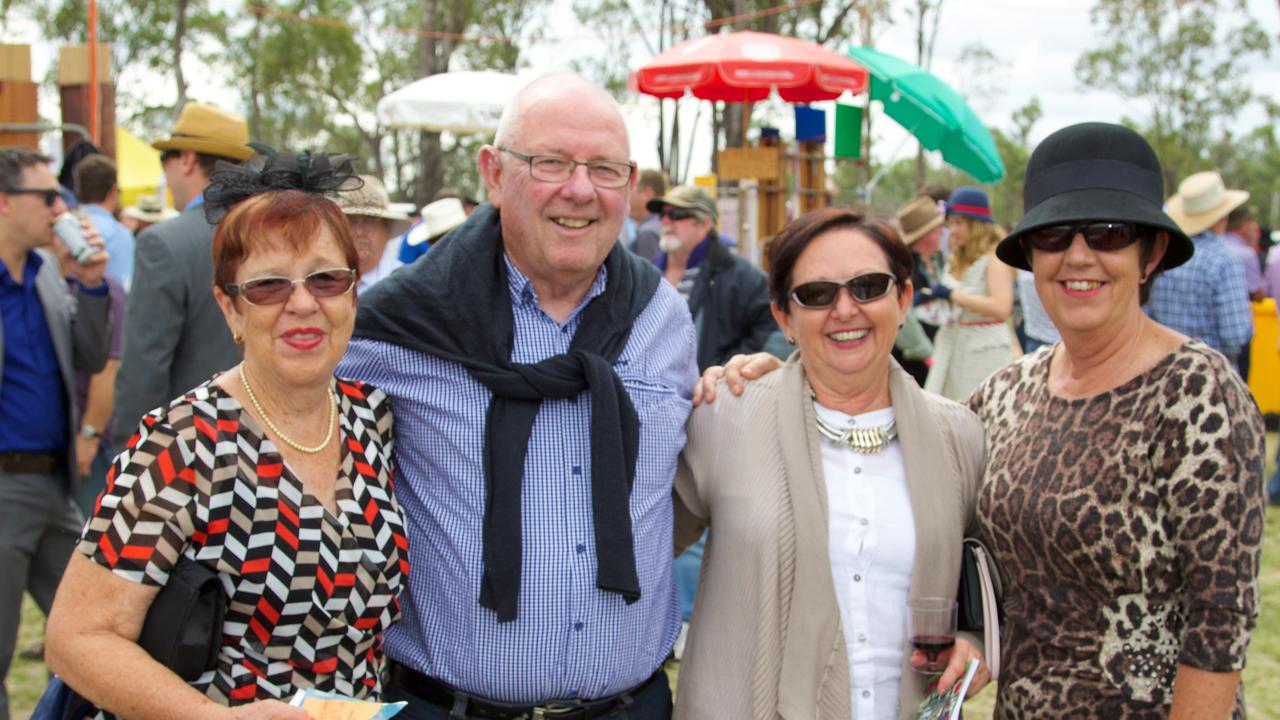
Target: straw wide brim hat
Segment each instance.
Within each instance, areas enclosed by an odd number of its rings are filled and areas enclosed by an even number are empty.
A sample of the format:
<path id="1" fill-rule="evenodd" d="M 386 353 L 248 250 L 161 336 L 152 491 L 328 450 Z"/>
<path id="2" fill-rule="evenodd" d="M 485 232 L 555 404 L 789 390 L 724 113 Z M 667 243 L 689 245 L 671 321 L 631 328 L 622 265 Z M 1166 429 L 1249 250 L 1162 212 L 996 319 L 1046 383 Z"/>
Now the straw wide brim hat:
<path id="1" fill-rule="evenodd" d="M 247 124 L 242 116 L 203 103 L 189 102 L 183 108 L 169 138 L 153 142 L 152 147 L 160 151 L 173 150 L 189 150 L 241 162 L 255 154 L 255 150 L 248 145 L 249 140 Z"/>
<path id="2" fill-rule="evenodd" d="M 343 213 L 349 216 L 360 216 L 381 218 L 387 221 L 391 236 L 398 236 L 408 230 L 411 223 L 408 217 L 391 209 L 388 193 L 380 180 L 373 175 L 360 175 L 363 185 L 356 189 L 338 192 L 336 201 Z"/>
<path id="3" fill-rule="evenodd" d="M 123 215 L 142 222 L 153 223 L 162 222 L 177 217 L 180 213 L 175 209 L 165 206 L 158 196 L 150 195 L 138 196 L 137 205 L 125 207 L 122 211 Z"/>
<path id="4" fill-rule="evenodd" d="M 897 211 L 896 215 L 901 231 L 901 237 L 904 243 L 909 246 L 934 229 L 942 225 L 945 220 L 945 215 L 932 198 L 926 197 L 917 197 L 905 204 Z"/>
<path id="5" fill-rule="evenodd" d="M 421 214 L 422 218 L 421 222 L 412 228 L 406 238 L 406 242 L 411 246 L 416 246 L 437 239 L 465 222 L 467 217 L 462 199 L 457 198 L 442 198 L 423 207 Z"/>
<path id="6" fill-rule="evenodd" d="M 1120 125 L 1093 122 L 1073 125 L 1057 131 L 1042 141 L 1029 158 L 1024 187 L 1025 216 L 997 246 L 996 253 L 1000 260 L 1016 268 L 1031 270 L 1021 240 L 1030 231 L 1057 225 L 1087 221 L 1127 222 L 1169 232 L 1169 243 L 1159 268 L 1166 269 L 1181 265 L 1191 258 L 1195 248 L 1186 232 L 1162 210 L 1163 178 L 1161 167 L 1152 148 L 1141 135 Z"/>
<path id="7" fill-rule="evenodd" d="M 1215 171 L 1197 173 L 1187 177 L 1179 185 L 1178 192 L 1169 198 L 1166 205 L 1166 212 L 1185 233 L 1193 236 L 1205 231 L 1249 199 L 1251 193 L 1241 190 L 1227 189 L 1220 174 Z"/>

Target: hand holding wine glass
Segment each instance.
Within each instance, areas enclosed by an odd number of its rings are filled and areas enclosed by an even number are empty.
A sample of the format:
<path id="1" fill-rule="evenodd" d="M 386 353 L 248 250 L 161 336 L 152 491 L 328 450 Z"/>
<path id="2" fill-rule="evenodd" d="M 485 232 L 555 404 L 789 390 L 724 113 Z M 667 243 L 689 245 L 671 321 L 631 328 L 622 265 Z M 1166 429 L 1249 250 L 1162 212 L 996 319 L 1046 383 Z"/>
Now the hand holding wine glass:
<path id="1" fill-rule="evenodd" d="M 946 669 L 947 660 L 940 656 L 954 646 L 957 627 L 957 601 L 949 598 L 922 597 L 911 599 L 908 603 L 908 632 L 911 644 L 918 651 L 925 655 L 926 663 L 914 669 L 923 673 L 939 673 Z"/>
<path id="2" fill-rule="evenodd" d="M 908 627 L 909 637 L 914 648 L 910 663 L 915 671 L 930 674 L 941 673 L 937 683 L 938 689 L 945 691 L 963 676 L 971 658 L 979 659 L 979 668 L 970 684 L 967 696 L 972 696 L 982 689 L 991 679 L 989 666 L 983 659 L 981 651 L 965 637 L 956 638 L 957 604 L 955 600 L 944 598 L 917 598 L 908 603 Z"/>

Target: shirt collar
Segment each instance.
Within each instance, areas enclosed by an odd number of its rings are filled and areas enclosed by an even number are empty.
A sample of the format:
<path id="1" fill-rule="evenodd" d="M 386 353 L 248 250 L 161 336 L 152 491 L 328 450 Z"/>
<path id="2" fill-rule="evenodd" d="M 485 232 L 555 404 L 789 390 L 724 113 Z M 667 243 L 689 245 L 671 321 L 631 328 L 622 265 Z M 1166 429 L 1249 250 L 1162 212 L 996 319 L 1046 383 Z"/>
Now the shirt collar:
<path id="1" fill-rule="evenodd" d="M 204 204 L 204 196 L 202 191 L 201 193 L 197 193 L 195 197 L 183 208 L 183 212 L 200 207 Z"/>
<path id="2" fill-rule="evenodd" d="M 538 300 L 536 290 L 531 282 L 512 262 L 508 254 L 504 253 L 503 260 L 506 265 L 508 277 L 508 289 L 511 302 L 513 307 L 528 306 L 538 307 Z M 566 325 L 572 322 L 591 300 L 603 293 L 607 285 L 607 271 L 603 262 L 598 269 L 596 276 L 586 294 L 573 309 L 562 325 Z"/>
<path id="3" fill-rule="evenodd" d="M 114 219 L 114 215 L 106 208 L 97 204 L 86 203 L 81 205 L 81 207 L 87 214 L 103 217 L 109 217 Z"/>
<path id="4" fill-rule="evenodd" d="M 34 287 L 35 279 L 44 261 L 43 256 L 31 249 L 27 254 L 23 272 L 23 287 Z M 8 266 L 0 262 L 0 284 L 6 287 L 14 287 L 18 286 L 9 273 Z"/>

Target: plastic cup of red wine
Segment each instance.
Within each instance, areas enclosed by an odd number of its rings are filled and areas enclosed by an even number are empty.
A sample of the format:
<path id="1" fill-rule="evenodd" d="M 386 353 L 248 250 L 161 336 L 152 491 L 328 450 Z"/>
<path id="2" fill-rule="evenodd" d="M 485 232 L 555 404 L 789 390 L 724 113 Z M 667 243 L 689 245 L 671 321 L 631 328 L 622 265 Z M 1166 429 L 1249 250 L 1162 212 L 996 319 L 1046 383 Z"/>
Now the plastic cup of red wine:
<path id="1" fill-rule="evenodd" d="M 947 663 L 941 655 L 954 646 L 957 627 L 957 614 L 958 606 L 955 599 L 947 598 L 921 597 L 908 601 L 908 632 L 910 641 L 913 647 L 925 655 L 926 663 L 914 669 L 919 672 L 930 674 L 944 672 Z"/>

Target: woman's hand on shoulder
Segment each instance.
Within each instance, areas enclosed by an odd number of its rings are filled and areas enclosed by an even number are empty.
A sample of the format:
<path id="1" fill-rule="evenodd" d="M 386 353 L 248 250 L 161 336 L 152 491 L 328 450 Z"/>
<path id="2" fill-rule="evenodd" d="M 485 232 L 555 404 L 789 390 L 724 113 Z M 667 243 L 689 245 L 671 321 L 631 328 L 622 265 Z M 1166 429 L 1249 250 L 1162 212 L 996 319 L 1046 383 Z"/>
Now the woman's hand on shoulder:
<path id="1" fill-rule="evenodd" d="M 782 366 L 782 361 L 768 352 L 758 352 L 750 355 L 737 354 L 732 357 L 722 366 L 711 366 L 706 369 L 701 377 L 695 384 L 693 391 L 693 405 L 697 406 L 703 403 L 712 404 L 716 397 L 716 387 L 719 381 L 724 379 L 732 395 L 741 396 L 745 388 L 745 382 L 758 379 Z"/>
<path id="2" fill-rule="evenodd" d="M 943 691 L 947 690 L 963 677 L 970 658 L 976 658 L 979 662 L 979 666 L 966 693 L 966 697 L 972 697 L 983 689 L 991 680 L 990 669 L 979 649 L 964 637 L 956 637 L 954 648 L 939 654 L 947 660 L 947 665 L 938 682 L 938 688 Z M 917 650 L 912 653 L 910 664 L 916 669 L 927 663 L 924 652 Z"/>
<path id="3" fill-rule="evenodd" d="M 310 720 L 310 715 L 301 708 L 292 706 L 277 700 L 265 700 L 226 709 L 228 713 L 223 716 L 227 720 Z"/>

